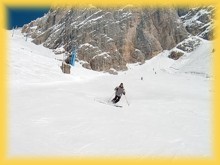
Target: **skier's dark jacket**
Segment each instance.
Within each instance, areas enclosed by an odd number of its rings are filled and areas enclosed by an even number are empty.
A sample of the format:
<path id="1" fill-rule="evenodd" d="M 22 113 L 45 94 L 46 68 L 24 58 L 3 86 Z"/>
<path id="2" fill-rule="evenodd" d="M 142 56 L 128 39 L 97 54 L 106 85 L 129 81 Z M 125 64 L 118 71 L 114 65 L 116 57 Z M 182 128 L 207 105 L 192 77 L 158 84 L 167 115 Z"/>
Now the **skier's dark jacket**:
<path id="1" fill-rule="evenodd" d="M 114 94 L 120 97 L 121 97 L 123 93 L 125 96 L 125 91 L 123 87 L 124 86 L 119 85 L 121 86 L 115 88 L 116 93 Z"/>

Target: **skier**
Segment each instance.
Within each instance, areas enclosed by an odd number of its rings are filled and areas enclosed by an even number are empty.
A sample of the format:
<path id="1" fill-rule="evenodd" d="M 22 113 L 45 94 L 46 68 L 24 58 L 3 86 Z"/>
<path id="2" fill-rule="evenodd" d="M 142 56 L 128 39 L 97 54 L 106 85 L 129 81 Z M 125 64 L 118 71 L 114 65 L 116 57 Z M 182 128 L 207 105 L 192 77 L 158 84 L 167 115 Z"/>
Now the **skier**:
<path id="1" fill-rule="evenodd" d="M 112 101 L 113 103 L 117 103 L 120 99 L 123 93 L 125 96 L 125 91 L 123 85 L 123 84 L 122 82 L 119 86 L 114 89 L 115 91 L 115 96 L 113 100 Z"/>

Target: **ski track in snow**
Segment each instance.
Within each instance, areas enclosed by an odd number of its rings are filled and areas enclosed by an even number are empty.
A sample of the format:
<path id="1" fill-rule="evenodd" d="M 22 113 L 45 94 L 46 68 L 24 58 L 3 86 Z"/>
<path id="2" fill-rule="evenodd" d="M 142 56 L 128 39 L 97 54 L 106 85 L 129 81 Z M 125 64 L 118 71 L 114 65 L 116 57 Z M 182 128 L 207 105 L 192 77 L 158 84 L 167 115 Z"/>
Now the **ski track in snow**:
<path id="1" fill-rule="evenodd" d="M 75 67 L 72 67 L 70 75 L 63 74 L 60 69 L 60 61 L 55 60 L 55 56 L 51 50 L 45 48 L 41 45 L 37 46 L 32 43 L 29 37 L 27 42 L 18 29 L 12 38 L 11 31 L 8 32 L 9 42 L 9 150 L 9 156 L 64 156 L 119 156 L 156 157 L 160 156 L 175 157 L 189 157 L 198 156 L 207 157 L 212 156 L 212 136 L 211 79 L 201 75 L 187 74 L 191 71 L 210 75 L 208 63 L 201 59 L 197 61 L 198 54 L 207 59 L 211 50 L 211 43 L 204 41 L 203 45 L 189 58 L 190 62 L 183 68 L 180 60 L 178 72 L 170 68 L 173 66 L 178 67 L 177 63 L 167 57 L 166 52 L 160 54 L 142 65 L 135 64 L 129 65 L 128 71 L 121 72 L 116 76 L 84 69 L 77 62 Z M 114 95 L 114 88 L 122 82 L 124 83 L 128 105 L 123 95 L 118 105 L 124 106 L 121 108 L 110 106 L 96 102 L 95 99 L 100 99 L 104 101 L 111 99 Z M 206 73 L 204 68 L 208 68 Z"/>

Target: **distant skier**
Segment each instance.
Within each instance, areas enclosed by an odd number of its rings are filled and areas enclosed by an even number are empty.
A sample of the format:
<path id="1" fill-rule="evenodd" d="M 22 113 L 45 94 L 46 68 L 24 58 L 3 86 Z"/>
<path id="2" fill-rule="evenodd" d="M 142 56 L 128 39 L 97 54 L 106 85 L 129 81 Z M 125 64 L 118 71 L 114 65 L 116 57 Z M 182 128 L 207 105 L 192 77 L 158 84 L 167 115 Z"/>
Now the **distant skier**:
<path id="1" fill-rule="evenodd" d="M 123 93 L 125 96 L 125 91 L 123 85 L 123 84 L 122 82 L 119 86 L 114 89 L 115 91 L 115 96 L 113 100 L 112 101 L 113 103 L 117 103 L 120 99 Z"/>

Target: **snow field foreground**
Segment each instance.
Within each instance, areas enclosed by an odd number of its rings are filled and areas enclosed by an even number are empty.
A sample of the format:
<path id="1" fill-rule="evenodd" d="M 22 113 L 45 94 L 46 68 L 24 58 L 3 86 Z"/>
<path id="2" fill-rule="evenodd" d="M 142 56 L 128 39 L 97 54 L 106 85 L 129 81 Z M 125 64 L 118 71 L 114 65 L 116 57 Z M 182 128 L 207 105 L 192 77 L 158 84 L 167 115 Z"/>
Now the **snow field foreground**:
<path id="1" fill-rule="evenodd" d="M 75 67 L 71 68 L 71 75 L 64 75 L 59 68 L 60 62 L 55 60 L 55 56 L 52 51 L 40 46 L 34 45 L 30 40 L 26 41 L 19 31 L 15 31 L 13 38 L 9 33 L 10 42 L 9 49 L 9 116 L 9 156 L 76 156 L 122 156 L 149 157 L 207 157 L 212 156 L 212 106 L 211 79 L 201 74 L 198 75 L 185 73 L 185 67 L 181 70 L 174 61 L 167 58 L 166 52 L 163 53 L 141 65 L 134 64 L 129 66 L 129 71 L 121 72 L 116 76 L 84 69 L 77 63 Z M 123 81 L 126 92 L 126 98 L 122 95 L 121 101 L 117 104 L 124 106 L 121 108 L 99 103 L 95 100 L 110 100 L 114 94 L 114 88 L 121 83 Z M 186 67 L 192 70 L 201 71 L 199 65 L 209 65 L 204 62 L 198 63 L 194 59 L 195 55 L 189 58 L 191 64 L 187 63 L 191 67 Z M 205 43 L 197 49 L 198 53 L 203 53 L 199 49 L 211 50 L 210 43 Z M 174 73 L 170 66 L 178 67 L 179 72 Z M 208 70 L 206 74 L 210 74 Z"/>

